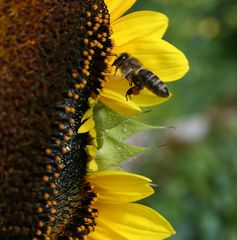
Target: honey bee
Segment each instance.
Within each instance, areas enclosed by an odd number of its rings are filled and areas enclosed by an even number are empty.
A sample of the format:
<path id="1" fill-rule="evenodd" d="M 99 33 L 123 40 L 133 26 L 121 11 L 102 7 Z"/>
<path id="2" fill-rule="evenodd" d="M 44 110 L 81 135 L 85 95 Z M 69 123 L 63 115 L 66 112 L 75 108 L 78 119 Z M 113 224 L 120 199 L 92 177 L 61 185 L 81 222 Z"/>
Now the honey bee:
<path id="1" fill-rule="evenodd" d="M 140 62 L 139 60 L 134 57 L 133 57 L 127 53 L 121 53 L 115 60 L 112 65 L 116 67 L 115 74 L 119 68 L 123 75 L 128 81 L 129 82 L 129 86 L 133 86 L 126 91 L 126 98 L 128 101 L 128 96 L 131 100 L 131 95 L 139 95 L 140 91 L 145 87 L 157 96 L 165 98 L 169 97 L 169 92 L 167 87 L 164 83 L 164 82 L 159 79 L 159 77 L 149 70 L 144 67 Z"/>

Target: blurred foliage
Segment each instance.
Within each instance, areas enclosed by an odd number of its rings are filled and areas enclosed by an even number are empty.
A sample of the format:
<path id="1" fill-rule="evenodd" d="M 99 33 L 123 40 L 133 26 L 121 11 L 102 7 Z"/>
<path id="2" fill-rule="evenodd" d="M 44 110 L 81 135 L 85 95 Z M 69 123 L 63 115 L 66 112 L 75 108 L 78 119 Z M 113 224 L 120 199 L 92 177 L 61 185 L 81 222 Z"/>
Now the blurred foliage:
<path id="1" fill-rule="evenodd" d="M 233 0 L 175 0 L 171 1 L 163 0 L 151 0 L 143 1 L 139 0 L 131 11 L 147 9 L 165 13 L 170 18 L 170 25 L 164 38 L 183 51 L 186 55 L 190 62 L 190 72 L 181 81 L 173 82 L 168 85 L 174 94 L 173 98 L 166 103 L 154 109 L 149 113 L 144 113 L 141 118 L 147 122 L 158 125 L 175 126 L 176 130 L 168 129 L 164 132 L 158 131 L 149 138 L 152 151 L 147 155 L 142 156 L 139 160 L 131 162 L 131 168 L 153 179 L 159 186 L 157 190 L 158 194 L 146 200 L 147 204 L 160 211 L 173 225 L 177 233 L 172 239 L 181 240 L 192 239 L 213 240 L 224 239 L 233 240 L 237 239 L 237 189 L 235 185 L 237 178 L 237 153 L 236 149 L 237 129 L 237 88 L 236 84 L 237 68 L 237 2 Z M 207 129 L 203 131 L 202 126 L 193 125 L 191 131 L 185 128 L 189 123 L 192 116 L 197 119 L 200 115 L 206 122 Z M 180 121 L 184 127 L 179 135 L 175 133 L 179 132 Z M 196 139 L 194 134 L 205 132 Z M 159 147 L 160 144 L 167 144 L 163 147 Z"/>

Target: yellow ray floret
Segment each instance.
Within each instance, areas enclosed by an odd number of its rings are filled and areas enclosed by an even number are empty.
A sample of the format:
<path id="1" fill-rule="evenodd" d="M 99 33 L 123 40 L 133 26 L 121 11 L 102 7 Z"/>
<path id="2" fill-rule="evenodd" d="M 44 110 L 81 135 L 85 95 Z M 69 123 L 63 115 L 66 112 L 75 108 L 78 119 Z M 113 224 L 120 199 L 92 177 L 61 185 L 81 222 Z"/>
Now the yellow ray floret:
<path id="1" fill-rule="evenodd" d="M 148 184 L 152 181 L 145 177 L 138 175 L 125 172 L 104 172 L 102 173 L 100 172 L 88 177 L 88 179 L 95 187 L 100 189 L 100 195 L 98 199 L 104 202 L 114 203 L 131 202 L 139 200 L 144 198 L 154 193 L 153 189 Z"/>
<path id="2" fill-rule="evenodd" d="M 119 46 L 131 41 L 131 40 L 145 36 L 150 34 L 156 32 L 158 38 L 162 38 L 168 26 L 168 18 L 163 14 L 158 12 L 150 11 L 139 11 L 132 13 L 120 18 L 112 24 L 113 34 L 113 36 L 112 36 L 115 41 L 116 46 Z M 132 26 L 133 27 L 128 27 L 128 26 Z"/>
<path id="3" fill-rule="evenodd" d="M 87 175 L 87 180 L 90 182 L 98 196 L 94 206 L 98 211 L 98 217 L 96 220 L 97 224 L 94 232 L 88 235 L 88 239 L 92 240 L 97 239 L 109 240 L 110 239 L 119 240 L 123 239 L 128 240 L 143 240 L 164 239 L 174 234 L 175 232 L 172 227 L 164 217 L 163 217 L 157 212 L 140 204 L 130 202 L 139 200 L 152 194 L 153 190 L 149 185 L 151 180 L 142 176 L 134 174 L 122 172 L 99 172 Z"/>
<path id="4" fill-rule="evenodd" d="M 137 1 L 135 0 L 105 0 L 105 2 L 109 10 L 110 14 L 110 21 L 112 22 L 119 18 L 121 16 Z"/>
<path id="5" fill-rule="evenodd" d="M 95 127 L 95 123 L 92 117 L 89 118 L 82 124 L 78 130 L 78 133 L 83 133 L 88 132 Z"/>

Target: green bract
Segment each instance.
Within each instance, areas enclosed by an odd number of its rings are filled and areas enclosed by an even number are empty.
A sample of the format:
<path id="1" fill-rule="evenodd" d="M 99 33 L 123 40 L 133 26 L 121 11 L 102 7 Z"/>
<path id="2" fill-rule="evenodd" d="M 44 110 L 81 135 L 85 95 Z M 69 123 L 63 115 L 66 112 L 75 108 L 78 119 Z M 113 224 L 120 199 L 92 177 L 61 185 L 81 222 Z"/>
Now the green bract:
<path id="1" fill-rule="evenodd" d="M 98 149 L 95 159 L 98 165 L 98 171 L 104 170 L 111 169 L 119 169 L 118 164 L 130 158 L 138 155 L 143 152 L 149 150 L 146 147 L 134 146 L 123 142 L 133 135 L 137 133 L 146 130 L 157 129 L 161 129 L 164 127 L 160 127 L 149 125 L 133 120 L 133 117 L 125 117 L 118 114 L 106 107 L 99 104 L 95 107 L 94 113 L 94 117 L 97 135 Z"/>

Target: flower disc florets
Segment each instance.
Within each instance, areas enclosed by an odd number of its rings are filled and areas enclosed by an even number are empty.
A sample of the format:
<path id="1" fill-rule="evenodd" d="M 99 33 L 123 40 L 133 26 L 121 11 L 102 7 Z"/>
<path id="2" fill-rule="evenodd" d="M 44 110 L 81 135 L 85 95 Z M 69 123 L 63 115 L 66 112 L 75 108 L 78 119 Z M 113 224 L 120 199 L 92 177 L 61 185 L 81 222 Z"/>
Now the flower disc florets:
<path id="1" fill-rule="evenodd" d="M 84 122 L 83 117 L 90 107 L 88 100 L 91 96 L 96 97 L 103 81 L 111 49 L 109 13 L 106 6 L 102 0 L 94 0 L 60 1 L 56 0 L 40 1 L 32 1 L 28 0 L 16 1 L 9 0 L 0 4 L 0 41 L 0 98 L 0 135 L 1 142 L 0 155 L 1 162 L 0 225 L 0 239 L 46 239 L 66 239 L 75 238 L 82 239 L 94 227 L 94 210 L 90 208 L 92 199 L 96 196 L 85 181 L 84 177 L 86 173 L 88 155 L 85 149 L 92 141 L 89 130 L 82 133 L 77 132 Z M 83 229 L 84 225 L 92 227 Z"/>

